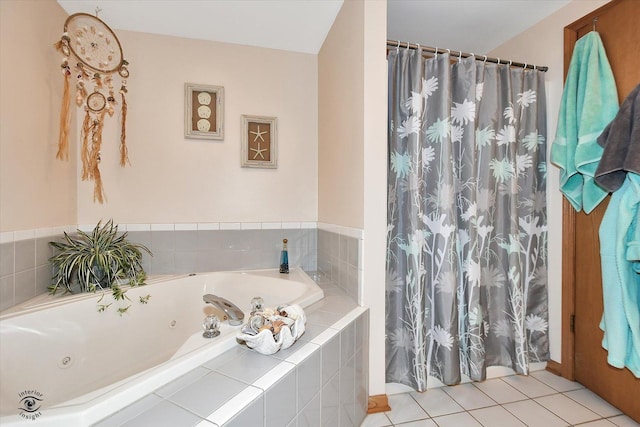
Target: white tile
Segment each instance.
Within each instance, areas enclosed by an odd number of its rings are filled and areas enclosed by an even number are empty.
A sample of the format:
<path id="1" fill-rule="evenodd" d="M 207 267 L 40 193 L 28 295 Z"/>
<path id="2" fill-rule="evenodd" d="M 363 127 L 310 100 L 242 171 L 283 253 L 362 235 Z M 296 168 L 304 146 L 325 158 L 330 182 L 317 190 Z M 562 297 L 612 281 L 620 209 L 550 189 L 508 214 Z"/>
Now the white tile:
<path id="1" fill-rule="evenodd" d="M 295 364 L 299 364 L 316 351 L 318 351 L 320 347 L 318 345 L 310 343 L 305 344 L 297 347 L 296 351 L 288 356 L 284 361 Z"/>
<path id="2" fill-rule="evenodd" d="M 151 229 L 151 231 L 173 231 L 175 230 L 175 226 L 174 224 L 164 223 L 160 223 L 156 224 L 152 224 L 150 225 Z"/>
<path id="3" fill-rule="evenodd" d="M 518 401 L 527 399 L 528 397 L 521 393 L 505 382 L 500 379 L 493 379 L 474 383 L 472 384 L 486 394 L 495 401 L 500 404 Z"/>
<path id="4" fill-rule="evenodd" d="M 301 223 L 299 222 L 283 222 L 282 225 L 282 229 L 300 229 L 301 227 Z"/>
<path id="5" fill-rule="evenodd" d="M 503 405 L 504 408 L 523 422 L 529 427 L 565 427 L 569 425 L 562 419 L 552 413 L 545 408 L 534 401 L 530 400 L 510 403 Z"/>
<path id="6" fill-rule="evenodd" d="M 615 427 L 615 424 L 603 419 L 595 421 L 594 421 L 582 424 L 580 424 L 580 427 Z"/>
<path id="7" fill-rule="evenodd" d="M 436 423 L 433 420 L 429 419 L 424 419 L 422 420 L 414 421 L 406 423 L 397 424 L 394 426 L 399 427 L 438 427 Z"/>
<path id="8" fill-rule="evenodd" d="M 70 227 L 68 226 L 59 226 L 53 228 L 53 235 L 61 235 L 65 232 L 69 233 L 68 228 Z"/>
<path id="9" fill-rule="evenodd" d="M 129 231 L 150 231 L 151 229 L 151 225 L 149 224 L 126 224 L 126 230 Z"/>
<path id="10" fill-rule="evenodd" d="M 577 382 L 568 380 L 562 377 L 545 370 L 531 372 L 531 376 L 560 392 L 564 392 L 574 390 L 582 389 L 585 387 L 583 385 Z"/>
<path id="11" fill-rule="evenodd" d="M 54 235 L 54 229 L 53 227 L 49 227 L 47 228 L 40 228 L 35 230 L 37 239 L 39 237 L 49 237 Z"/>
<path id="12" fill-rule="evenodd" d="M 427 414 L 409 394 L 401 394 L 395 395 L 388 396 L 388 403 L 392 410 L 385 413 L 393 424 L 398 424 L 404 422 L 414 421 L 426 418 L 428 418 Z"/>
<path id="13" fill-rule="evenodd" d="M 269 388 L 283 378 L 286 374 L 295 369 L 295 365 L 291 363 L 285 362 L 281 362 L 272 369 L 266 373 L 264 375 L 254 382 L 254 386 L 262 389 L 266 391 Z"/>
<path id="14" fill-rule="evenodd" d="M 202 420 L 199 417 L 175 404 L 165 400 L 160 403 L 149 410 L 121 425 L 124 427 L 145 427 L 147 426 L 162 427 L 184 426 L 185 427 L 198 425 Z"/>
<path id="15" fill-rule="evenodd" d="M 0 232 L 0 243 L 9 243 L 14 241 L 14 232 Z"/>
<path id="16" fill-rule="evenodd" d="M 330 327 L 342 318 L 343 314 L 324 311 L 316 310 L 311 312 L 307 312 L 307 321 L 312 323 L 325 326 Z"/>
<path id="17" fill-rule="evenodd" d="M 479 408 L 496 405 L 496 402 L 494 401 L 476 387 L 469 383 L 444 388 L 444 391 L 448 394 L 459 404 L 466 410 L 478 409 Z"/>
<path id="18" fill-rule="evenodd" d="M 245 408 L 249 406 L 253 401 L 263 394 L 263 391 L 257 388 L 249 386 L 224 404 L 208 417 L 206 419 L 218 425 L 224 424 Z"/>
<path id="19" fill-rule="evenodd" d="M 96 427 L 115 427 L 120 426 L 127 421 L 134 418 L 150 409 L 160 403 L 163 400 L 158 396 L 154 394 L 150 394 L 130 405 L 115 413 L 94 425 Z"/>
<path id="20" fill-rule="evenodd" d="M 247 222 L 245 223 L 241 223 L 241 229 L 244 230 L 258 230 L 262 229 L 262 223 L 258 222 Z"/>
<path id="21" fill-rule="evenodd" d="M 559 394 L 557 395 L 546 396 L 534 399 L 535 401 L 551 411 L 571 424 L 582 423 L 599 419 L 601 417 L 597 414 L 564 395 Z"/>
<path id="22" fill-rule="evenodd" d="M 280 222 L 263 222 L 262 225 L 262 229 L 266 230 L 281 229 L 282 229 L 282 223 Z"/>
<path id="23" fill-rule="evenodd" d="M 236 357 L 229 359 L 223 364 L 215 368 L 215 370 L 227 376 L 238 380 L 248 384 L 253 384 L 260 388 L 268 388 L 269 384 L 264 387 L 256 385 L 256 381 L 264 376 L 281 362 L 276 359 L 251 351 L 246 351 L 241 353 Z"/>
<path id="24" fill-rule="evenodd" d="M 558 393 L 554 389 L 530 376 L 514 375 L 512 376 L 505 377 L 501 379 L 522 393 L 532 398 Z"/>
<path id="25" fill-rule="evenodd" d="M 620 427 L 640 427 L 640 424 L 636 422 L 629 417 L 625 415 L 620 415 L 610 418 L 609 417 L 609 421 Z"/>
<path id="26" fill-rule="evenodd" d="M 621 414 L 623 413 L 612 405 L 588 389 L 581 389 L 564 393 L 565 395 L 586 407 L 599 415 L 603 417 L 609 417 Z"/>
<path id="27" fill-rule="evenodd" d="M 413 388 L 408 386 L 404 384 L 396 383 L 386 383 L 385 386 L 385 394 L 390 395 L 405 393 L 410 393 L 415 391 Z"/>
<path id="28" fill-rule="evenodd" d="M 414 391 L 410 394 L 426 412 L 432 417 L 441 416 L 464 411 L 464 409 L 452 398 L 440 388 L 427 389 L 425 392 L 418 392 Z"/>
<path id="29" fill-rule="evenodd" d="M 220 228 L 220 224 L 218 223 L 198 223 L 197 226 L 198 230 L 206 231 L 219 230 Z"/>
<path id="30" fill-rule="evenodd" d="M 313 229 L 317 228 L 317 223 L 315 222 L 301 222 L 301 228 L 304 229 Z"/>
<path id="31" fill-rule="evenodd" d="M 367 309 L 356 305 L 353 309 L 346 313 L 337 321 L 329 326 L 334 329 L 340 330 L 344 329 L 347 325 L 359 317 Z M 348 306 L 345 305 L 343 308 L 348 310 Z M 336 314 L 345 313 L 343 311 Z M 351 302 L 352 305 L 356 303 Z"/>
<path id="32" fill-rule="evenodd" d="M 372 414 L 368 414 L 365 418 L 363 422 L 360 427 L 383 427 L 392 426 L 391 422 L 385 414 L 386 413 L 376 413 Z"/>
<path id="33" fill-rule="evenodd" d="M 219 225 L 219 229 L 222 230 L 240 230 L 241 228 L 241 224 L 238 222 L 234 223 L 230 222 L 225 222 L 227 223 L 220 223 Z"/>
<path id="34" fill-rule="evenodd" d="M 458 427 L 462 426 L 467 427 L 482 427 L 482 425 L 476 421 L 473 417 L 466 412 L 461 413 L 452 414 L 434 418 L 434 422 L 435 421 L 439 427 Z"/>
<path id="35" fill-rule="evenodd" d="M 170 396 L 168 399 L 182 407 L 204 418 L 209 416 L 226 402 L 245 389 L 248 386 L 216 372 L 212 372 Z"/>
<path id="36" fill-rule="evenodd" d="M 523 423 L 501 406 L 494 406 L 492 407 L 484 408 L 471 411 L 468 412 L 484 426 L 499 427 L 527 427 Z"/>
<path id="37" fill-rule="evenodd" d="M 175 225 L 175 231 L 196 231 L 198 228 L 198 224 L 194 223 L 178 223 L 176 224 Z"/>
<path id="38" fill-rule="evenodd" d="M 331 328 L 327 328 L 322 332 L 308 342 L 314 343 L 312 344 L 322 345 L 326 343 L 336 335 L 340 332 L 336 330 Z M 325 325 L 320 325 L 323 326 Z"/>
<path id="39" fill-rule="evenodd" d="M 14 231 L 14 236 L 13 236 L 15 241 L 19 241 L 23 240 L 32 239 L 36 237 L 36 230 L 32 229 L 33 230 L 20 230 Z M 93 229 L 92 225 L 89 230 Z"/>
<path id="40" fill-rule="evenodd" d="M 167 397 L 173 394 L 211 372 L 211 371 L 207 369 L 202 367 L 197 368 L 188 372 L 162 387 L 158 389 L 155 393 L 163 397 Z"/>

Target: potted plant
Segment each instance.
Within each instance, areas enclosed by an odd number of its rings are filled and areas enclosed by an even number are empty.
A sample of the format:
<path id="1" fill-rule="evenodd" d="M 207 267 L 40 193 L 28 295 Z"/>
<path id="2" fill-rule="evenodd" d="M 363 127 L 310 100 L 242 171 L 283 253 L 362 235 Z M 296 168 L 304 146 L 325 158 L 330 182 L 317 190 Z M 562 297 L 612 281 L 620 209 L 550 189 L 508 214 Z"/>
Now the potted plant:
<path id="1" fill-rule="evenodd" d="M 128 232 L 118 233 L 118 228 L 111 219 L 102 226 L 100 221 L 90 234 L 79 230 L 77 235 L 71 236 L 65 232 L 62 242 L 48 242 L 55 250 L 55 255 L 50 258 L 54 271 L 52 283 L 48 288 L 50 294 L 76 292 L 94 292 L 111 288 L 114 299 L 119 300 L 127 298 L 120 285 L 125 284 L 136 286 L 144 284 L 146 276 L 141 264 L 142 256 L 142 250 L 152 255 L 149 249 L 143 245 L 129 242 L 126 238 Z M 148 302 L 148 297 L 142 297 L 140 302 L 144 303 Z M 108 305 L 99 306 L 99 310 L 103 311 Z"/>

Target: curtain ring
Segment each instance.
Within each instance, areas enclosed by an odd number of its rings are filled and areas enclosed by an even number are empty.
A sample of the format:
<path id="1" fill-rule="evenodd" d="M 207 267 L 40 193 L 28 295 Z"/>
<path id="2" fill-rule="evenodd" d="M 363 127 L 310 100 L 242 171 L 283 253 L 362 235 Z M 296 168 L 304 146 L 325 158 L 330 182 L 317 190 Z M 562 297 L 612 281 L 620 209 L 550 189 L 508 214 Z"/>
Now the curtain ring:
<path id="1" fill-rule="evenodd" d="M 537 65 L 534 64 L 533 69 L 535 72 L 537 69 Z"/>
<path id="2" fill-rule="evenodd" d="M 487 55 L 483 55 L 484 57 L 483 63 L 486 64 L 488 58 Z"/>
<path id="3" fill-rule="evenodd" d="M 497 64 L 500 65 L 501 61 L 500 63 L 500 59 L 498 56 L 497 60 Z"/>
<path id="4" fill-rule="evenodd" d="M 512 64 L 512 60 L 509 60 L 509 66 L 513 65 Z"/>
<path id="5" fill-rule="evenodd" d="M 526 70 L 527 68 L 527 63 L 524 63 L 524 65 L 523 69 Z"/>
<path id="6" fill-rule="evenodd" d="M 417 50 L 419 51 L 421 48 L 420 44 L 418 42 L 417 44 Z"/>
<path id="7" fill-rule="evenodd" d="M 437 58 L 438 54 L 438 48 L 436 45 L 435 50 L 434 58 Z"/>
<path id="8" fill-rule="evenodd" d="M 459 55 L 458 62 L 461 62 L 462 56 L 462 51 L 459 51 Z"/>

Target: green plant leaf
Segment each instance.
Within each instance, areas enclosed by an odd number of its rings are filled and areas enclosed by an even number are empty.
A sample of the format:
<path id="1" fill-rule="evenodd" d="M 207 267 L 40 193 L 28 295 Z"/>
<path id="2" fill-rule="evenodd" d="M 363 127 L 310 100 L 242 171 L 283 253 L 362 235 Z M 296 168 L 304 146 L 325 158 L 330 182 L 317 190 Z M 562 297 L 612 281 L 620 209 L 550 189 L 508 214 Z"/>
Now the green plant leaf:
<path id="1" fill-rule="evenodd" d="M 128 280 L 130 286 L 143 285 L 146 275 L 142 267 L 142 250 L 153 257 L 151 252 L 146 246 L 130 242 L 126 239 L 127 232 L 119 233 L 117 225 L 110 219 L 103 226 L 101 220 L 91 232 L 79 230 L 74 234 L 65 233 L 59 241 L 49 242 L 54 251 L 54 255 L 48 259 L 53 267 L 52 284 L 48 287 L 49 293 L 54 294 L 61 290 L 65 293 L 72 292 L 77 285 L 80 292 L 93 292 L 111 287 L 113 296 L 117 300 L 129 299 L 125 292 L 116 284 L 116 280 Z"/>

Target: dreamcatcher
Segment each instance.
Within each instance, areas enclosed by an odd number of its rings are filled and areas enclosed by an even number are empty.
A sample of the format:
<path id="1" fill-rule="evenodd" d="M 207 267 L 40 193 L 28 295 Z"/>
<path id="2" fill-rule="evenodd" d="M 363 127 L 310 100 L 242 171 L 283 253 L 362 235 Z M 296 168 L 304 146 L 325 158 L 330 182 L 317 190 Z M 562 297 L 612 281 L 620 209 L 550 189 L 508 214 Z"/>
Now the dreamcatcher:
<path id="1" fill-rule="evenodd" d="M 69 88 L 71 77 L 75 76 L 76 96 L 75 100 L 78 107 L 83 107 L 85 111 L 81 137 L 82 179 L 94 181 L 94 200 L 103 203 L 104 193 L 99 168 L 103 126 L 106 115 L 113 116 L 117 104 L 113 78 L 116 73 L 121 77 L 120 91 L 121 107 L 120 165 L 124 167 L 129 162 L 126 144 L 126 133 L 125 129 L 127 109 L 127 105 L 125 96 L 127 92 L 126 79 L 129 75 L 128 62 L 124 60 L 120 42 L 110 27 L 96 16 L 83 13 L 70 15 L 64 25 L 64 32 L 56 47 L 64 56 L 61 66 L 64 77 L 64 85 L 60 124 L 59 146 L 56 158 L 68 160 L 68 135 L 70 118 L 69 111 L 70 97 Z"/>

